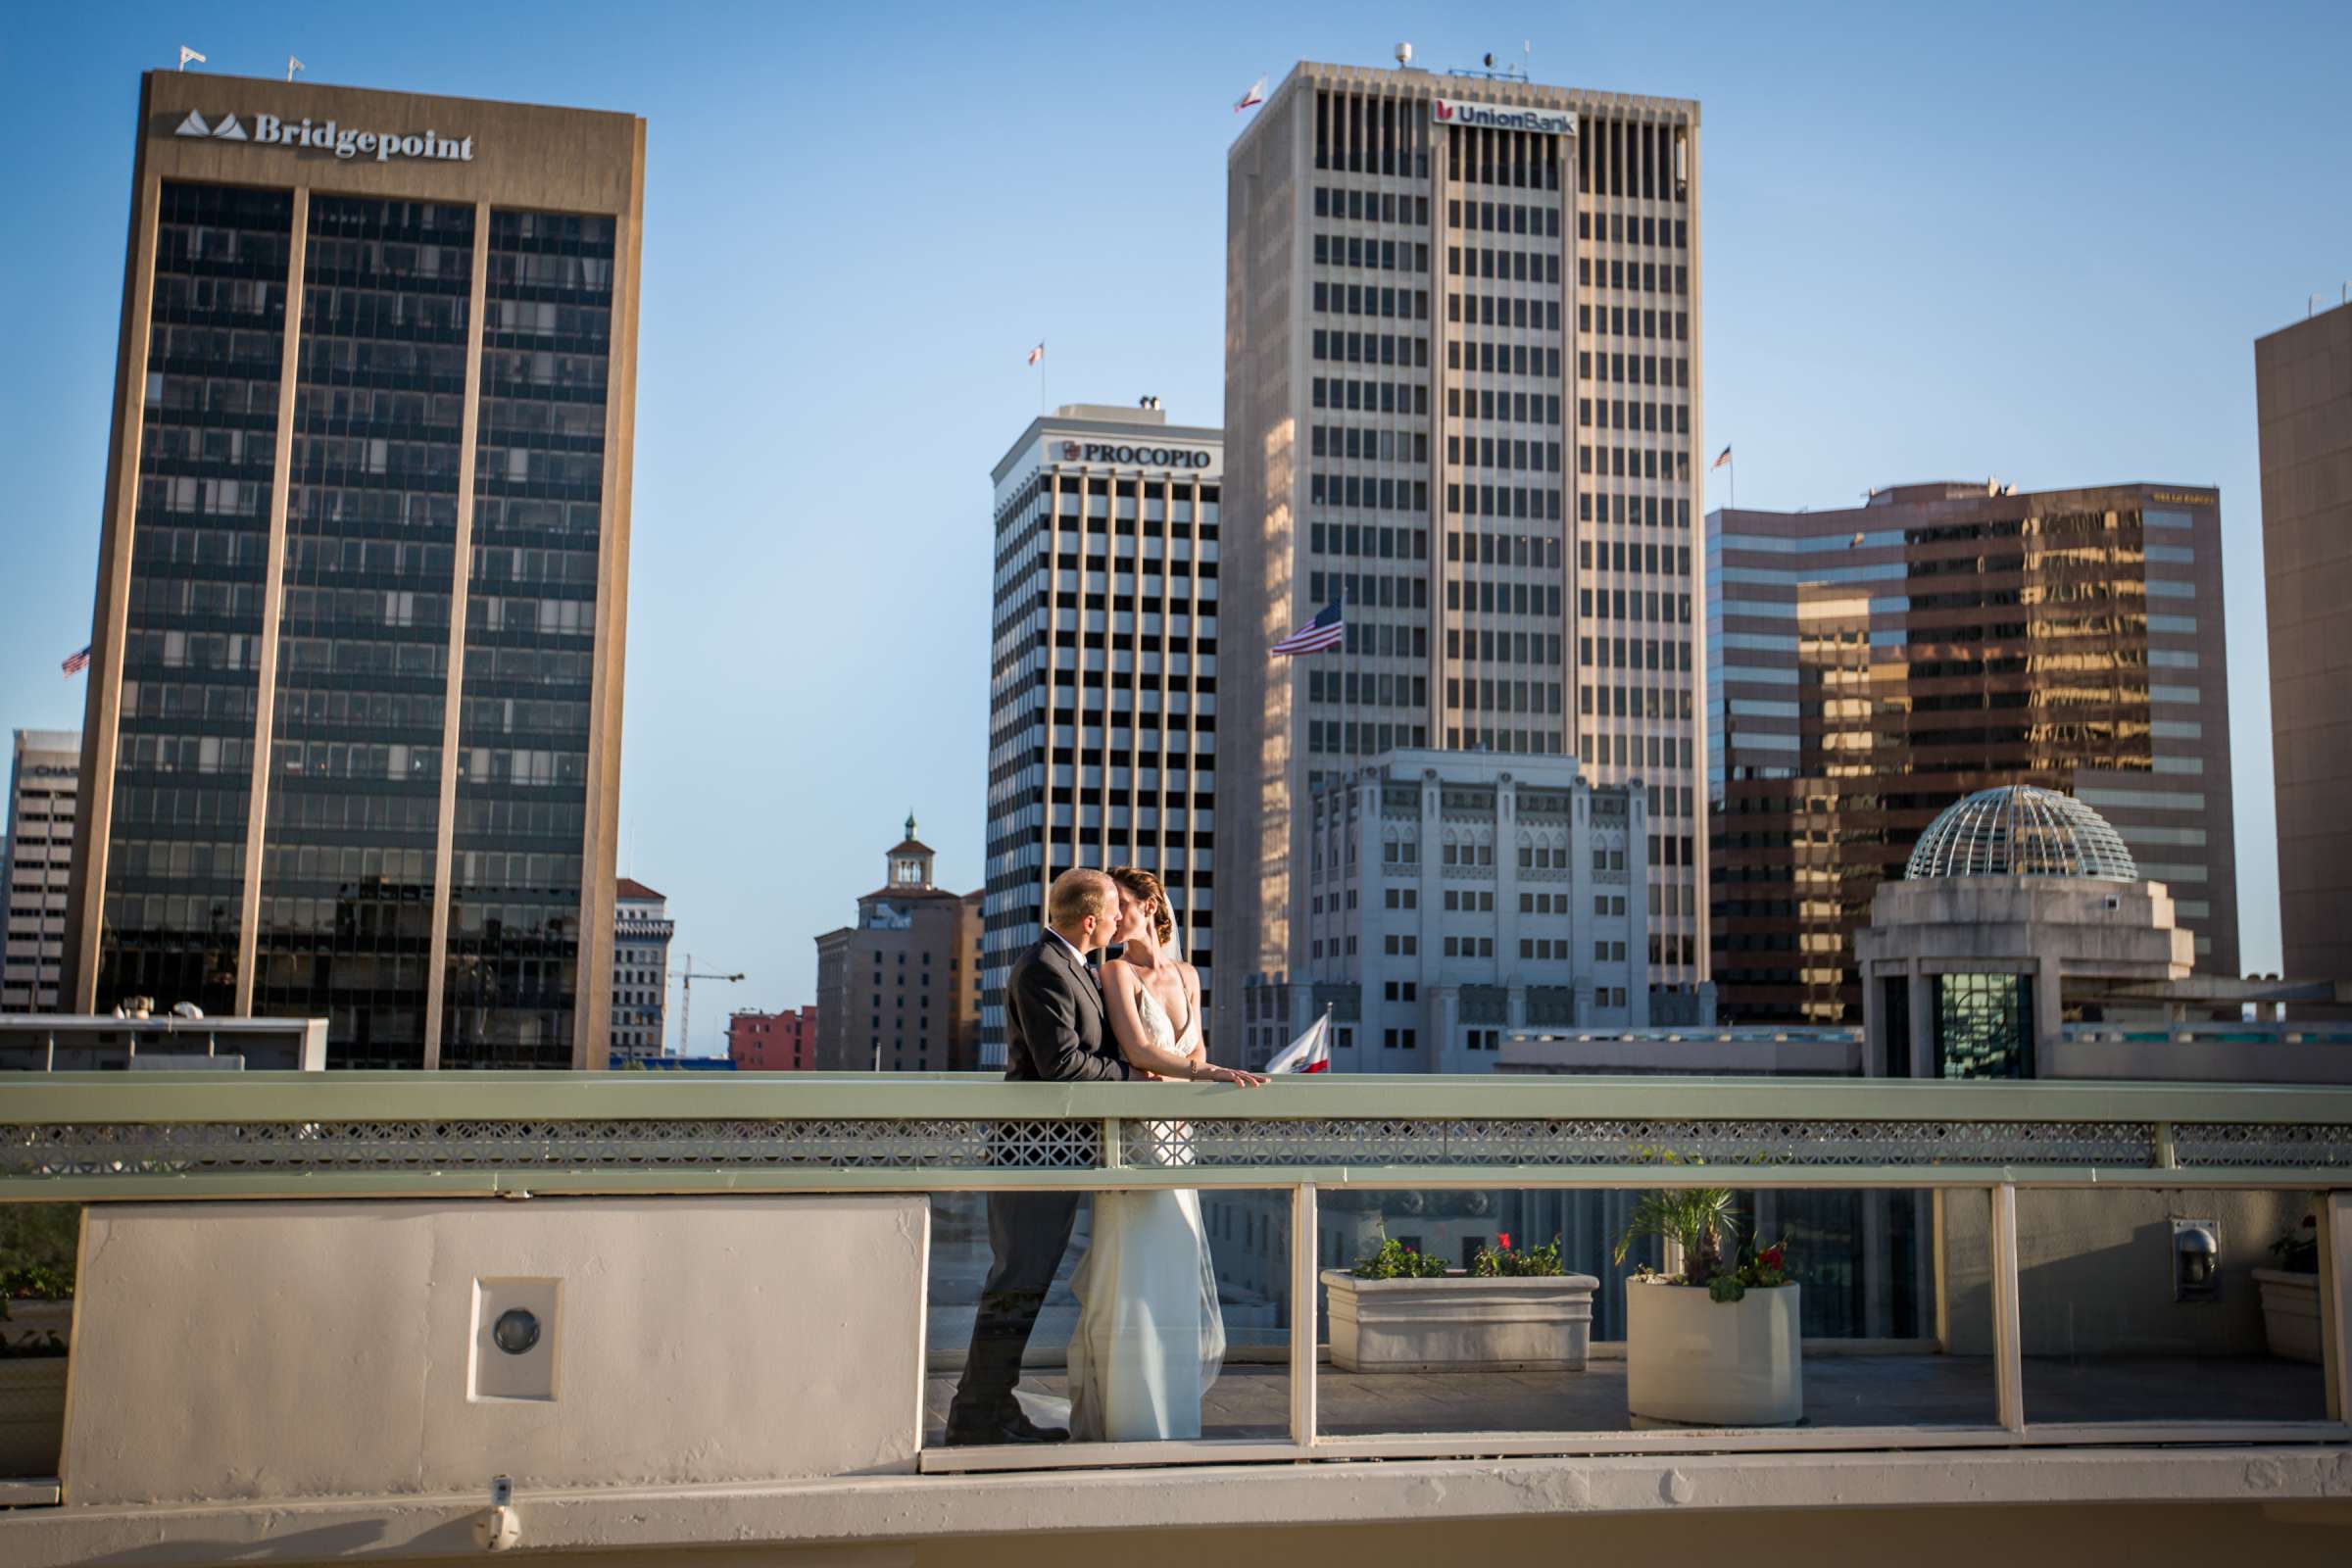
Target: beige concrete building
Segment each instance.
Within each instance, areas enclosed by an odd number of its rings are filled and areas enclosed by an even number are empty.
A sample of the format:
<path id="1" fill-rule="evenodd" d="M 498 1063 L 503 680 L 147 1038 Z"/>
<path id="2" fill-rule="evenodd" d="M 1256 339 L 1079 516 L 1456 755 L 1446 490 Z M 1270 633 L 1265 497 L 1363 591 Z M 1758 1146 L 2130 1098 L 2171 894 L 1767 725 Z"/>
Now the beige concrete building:
<path id="1" fill-rule="evenodd" d="M 1231 1038 L 1244 987 L 1304 969 L 1310 894 L 1304 879 L 1309 801 L 1323 780 L 1398 747 L 1578 757 L 1595 785 L 1638 783 L 1646 791 L 1652 840 L 1649 978 L 1661 992 L 1691 991 L 1707 977 L 1697 638 L 1701 419 L 1698 105 L 1496 78 L 1301 63 L 1275 88 L 1229 153 L 1227 313 L 1228 515 L 1247 521 L 1224 541 L 1225 630 L 1241 653 L 1225 666 L 1217 1033 Z M 1344 650 L 1269 660 L 1270 645 L 1335 600 L 1347 604 Z"/>
<path id="2" fill-rule="evenodd" d="M 142 81 L 97 592 L 65 973 L 71 1006 L 101 1011 L 133 992 L 221 1014 L 325 1016 L 340 1066 L 602 1066 L 607 1047 L 645 125 L 630 116 L 159 71 Z"/>
<path id="3" fill-rule="evenodd" d="M 971 1064 L 958 1050 L 973 1035 L 967 1007 L 974 998 L 966 974 L 974 948 L 973 909 L 976 895 L 956 895 L 934 884 L 935 850 L 918 839 L 916 819 L 908 814 L 903 840 L 887 851 L 885 885 L 858 899 L 856 924 L 816 936 L 817 1018 L 813 1065 L 820 1071 L 948 1071 Z"/>
<path id="4" fill-rule="evenodd" d="M 2263 533 L 2284 973 L 2352 979 L 2352 831 L 2343 805 L 2352 780 L 2352 306 L 2340 306 L 2258 340 L 2255 347 L 2262 478 Z"/>
<path id="5" fill-rule="evenodd" d="M 1077 403 L 1032 420 L 992 471 L 995 541 L 985 923 L 978 1065 L 1004 1065 L 1004 983 L 1012 961 L 1041 932 L 1047 890 L 1054 876 L 1074 866 L 1138 865 L 1161 878 L 1192 960 L 1200 970 L 1204 1004 L 1215 1002 L 1210 881 L 1214 836 L 1222 435 L 1216 428 L 1170 424 L 1156 397 L 1130 408 Z"/>
<path id="6" fill-rule="evenodd" d="M 18 730 L 14 737 L 5 839 L 0 846 L 0 932 L 4 932 L 5 954 L 0 956 L 0 1014 L 51 1013 L 60 1006 L 60 980 L 79 767 L 80 736 L 73 731 Z"/>

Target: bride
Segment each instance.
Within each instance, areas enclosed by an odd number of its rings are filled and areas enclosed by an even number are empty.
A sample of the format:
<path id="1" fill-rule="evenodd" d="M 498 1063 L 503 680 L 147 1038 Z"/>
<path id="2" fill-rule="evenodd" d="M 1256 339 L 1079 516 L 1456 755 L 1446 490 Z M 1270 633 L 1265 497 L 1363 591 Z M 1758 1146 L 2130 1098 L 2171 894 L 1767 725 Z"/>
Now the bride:
<path id="1" fill-rule="evenodd" d="M 1071 1282 L 1082 1310 L 1069 1347 L 1070 1430 L 1076 1441 L 1131 1441 L 1200 1437 L 1202 1397 L 1219 1373 L 1225 1342 L 1216 1287 L 1197 1190 L 1154 1188 L 1094 1194 L 1091 1244 Z M 1102 964 L 1101 981 L 1114 1042 L 1139 1076 L 1258 1086 L 1263 1078 L 1208 1063 L 1201 1033 L 1199 973 L 1172 949 L 1176 928 L 1160 882 L 1150 871 L 1120 866 L 1109 873 L 1121 896 L 1112 942 L 1123 946 L 1121 957 Z"/>

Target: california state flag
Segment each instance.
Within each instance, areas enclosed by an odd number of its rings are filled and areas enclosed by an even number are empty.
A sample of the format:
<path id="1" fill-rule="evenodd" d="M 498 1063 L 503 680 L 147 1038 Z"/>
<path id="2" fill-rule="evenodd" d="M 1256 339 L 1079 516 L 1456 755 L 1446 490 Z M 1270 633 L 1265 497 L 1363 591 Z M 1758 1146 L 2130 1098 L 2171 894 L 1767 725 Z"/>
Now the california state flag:
<path id="1" fill-rule="evenodd" d="M 1320 1073 L 1328 1070 L 1331 1012 L 1327 1007 L 1326 1012 L 1270 1060 L 1264 1070 L 1269 1074 L 1288 1073 Z"/>

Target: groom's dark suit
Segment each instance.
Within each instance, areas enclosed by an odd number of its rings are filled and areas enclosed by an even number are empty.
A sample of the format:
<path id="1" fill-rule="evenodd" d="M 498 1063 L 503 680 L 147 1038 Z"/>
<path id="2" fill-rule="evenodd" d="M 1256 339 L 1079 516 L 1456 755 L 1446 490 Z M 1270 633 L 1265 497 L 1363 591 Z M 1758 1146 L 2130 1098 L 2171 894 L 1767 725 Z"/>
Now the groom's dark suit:
<path id="1" fill-rule="evenodd" d="M 992 1192 L 988 1203 L 994 1264 L 980 1297 L 973 1340 L 948 1420 L 949 1441 L 982 1442 L 1013 1437 L 1023 1425 L 1013 1394 L 1025 1346 L 1071 1236 L 1078 1200 L 1077 1193 Z M 1007 1081 L 1127 1080 L 1133 1075 L 1111 1040 L 1099 981 L 1068 943 L 1048 932 L 1014 962 L 1006 982 Z"/>

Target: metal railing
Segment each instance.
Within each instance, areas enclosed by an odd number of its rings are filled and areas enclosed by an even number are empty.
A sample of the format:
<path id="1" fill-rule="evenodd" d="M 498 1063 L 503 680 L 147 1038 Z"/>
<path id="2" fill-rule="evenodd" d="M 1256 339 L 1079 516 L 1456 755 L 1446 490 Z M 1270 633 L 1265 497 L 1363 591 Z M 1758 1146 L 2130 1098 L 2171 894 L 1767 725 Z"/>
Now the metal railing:
<path id="1" fill-rule="evenodd" d="M 2089 1083 L 1975 1084 L 1807 1079 L 1330 1077 L 1278 1081 L 1263 1091 L 1186 1085 L 1010 1084 L 969 1075 L 790 1075 L 703 1079 L 557 1073 L 360 1073 L 27 1077 L 0 1086 L 0 1202 L 628 1194 L 904 1192 L 1174 1188 L 1285 1190 L 1290 1215 L 1288 1439 L 925 1453 L 925 1468 L 1434 1454 L 2116 1443 L 2346 1441 L 2347 1282 L 2352 1280 L 2352 1088 Z M 1983 1193 L 1989 1209 L 1993 1422 L 1980 1426 L 1332 1437 L 1316 1421 L 1318 1193 L 1351 1189 L 1623 1189 L 1693 1186 L 1787 1190 L 1905 1189 Z M 2022 1387 L 2017 1201 L 2022 1190 L 2308 1190 L 2317 1194 L 2327 1419 L 2307 1422 L 2028 1424 Z"/>

